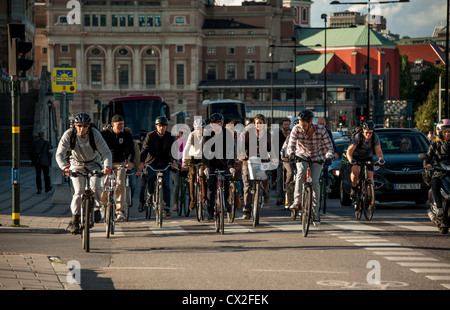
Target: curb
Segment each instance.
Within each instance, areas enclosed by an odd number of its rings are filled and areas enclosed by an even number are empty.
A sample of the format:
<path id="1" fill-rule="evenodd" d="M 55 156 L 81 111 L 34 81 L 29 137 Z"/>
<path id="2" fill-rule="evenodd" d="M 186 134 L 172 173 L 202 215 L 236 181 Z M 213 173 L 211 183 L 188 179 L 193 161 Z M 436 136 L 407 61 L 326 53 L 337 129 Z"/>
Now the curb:
<path id="1" fill-rule="evenodd" d="M 0 226 L 0 233 L 31 233 L 52 234 L 57 234 L 64 233 L 68 232 L 64 229 L 60 228 L 46 228 L 26 227 L 14 227 Z"/>

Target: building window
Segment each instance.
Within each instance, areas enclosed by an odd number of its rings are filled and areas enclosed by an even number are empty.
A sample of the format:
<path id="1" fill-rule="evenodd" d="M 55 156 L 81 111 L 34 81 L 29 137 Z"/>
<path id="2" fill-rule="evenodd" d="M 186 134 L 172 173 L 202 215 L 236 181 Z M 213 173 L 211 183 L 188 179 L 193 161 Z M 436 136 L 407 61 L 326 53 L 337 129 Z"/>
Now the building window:
<path id="1" fill-rule="evenodd" d="M 128 65 L 124 64 L 120 65 L 119 66 L 118 71 L 118 75 L 119 85 L 122 86 L 128 86 L 129 74 Z"/>
<path id="2" fill-rule="evenodd" d="M 47 54 L 47 48 L 45 47 L 43 47 L 41 51 L 42 54 Z"/>
<path id="3" fill-rule="evenodd" d="M 128 15 L 128 27 L 133 27 L 134 25 L 134 15 Z"/>
<path id="4" fill-rule="evenodd" d="M 226 73 L 227 77 L 225 78 L 232 80 L 236 78 L 236 66 L 234 65 L 227 65 L 226 69 Z"/>
<path id="5" fill-rule="evenodd" d="M 146 21 L 145 15 L 139 15 L 139 26 L 141 27 L 145 27 L 145 19 Z"/>
<path id="6" fill-rule="evenodd" d="M 126 25 L 126 15 L 122 14 L 119 16 L 119 18 L 120 26 L 123 27 L 127 26 Z"/>
<path id="7" fill-rule="evenodd" d="M 216 80 L 216 65 L 208 65 L 207 70 L 207 80 Z"/>
<path id="8" fill-rule="evenodd" d="M 161 27 L 161 16 L 159 15 L 155 15 L 155 27 Z"/>
<path id="9" fill-rule="evenodd" d="M 99 64 L 92 64 L 91 67 L 91 84 L 94 85 L 101 85 L 102 79 L 101 65 Z"/>
<path id="10" fill-rule="evenodd" d="M 64 53 L 68 53 L 69 51 L 69 46 L 67 45 L 61 45 L 61 52 Z"/>
<path id="11" fill-rule="evenodd" d="M 228 47 L 227 50 L 227 55 L 234 55 L 235 53 L 235 48 L 233 47 Z"/>
<path id="12" fill-rule="evenodd" d="M 346 64 L 342 64 L 340 69 L 340 73 L 343 74 L 348 74 L 348 68 Z"/>
<path id="13" fill-rule="evenodd" d="M 124 56 L 126 56 L 128 54 L 128 50 L 123 48 L 118 51 L 119 55 Z"/>
<path id="14" fill-rule="evenodd" d="M 149 56 L 154 56 L 155 55 L 155 51 L 151 48 L 147 49 L 145 53 Z"/>
<path id="15" fill-rule="evenodd" d="M 98 27 L 99 23 L 99 18 L 98 14 L 93 14 L 92 17 L 92 26 L 97 27 Z"/>
<path id="16" fill-rule="evenodd" d="M 102 27 L 106 27 L 107 24 L 106 19 L 106 15 L 102 14 L 101 16 L 100 14 L 100 26 Z"/>
<path id="17" fill-rule="evenodd" d="M 59 16 L 58 19 L 58 23 L 61 24 L 65 24 L 69 23 L 67 21 L 67 16 Z"/>
<path id="18" fill-rule="evenodd" d="M 114 14 L 113 16 L 112 14 L 112 25 L 113 27 L 117 27 L 118 25 L 118 15 Z"/>
<path id="19" fill-rule="evenodd" d="M 255 66 L 253 65 L 248 65 L 247 67 L 246 74 L 246 78 L 249 80 L 254 80 L 255 78 Z"/>
<path id="20" fill-rule="evenodd" d="M 184 53 L 184 46 L 182 45 L 177 45 L 176 48 L 176 52 L 179 53 Z"/>
<path id="21" fill-rule="evenodd" d="M 91 50 L 92 55 L 97 56 L 101 54 L 101 50 L 97 48 L 95 48 Z"/>
<path id="22" fill-rule="evenodd" d="M 176 67 L 176 85 L 179 86 L 184 86 L 185 82 L 184 73 L 185 75 L 184 64 L 177 64 Z"/>
<path id="23" fill-rule="evenodd" d="M 214 47 L 209 47 L 207 50 L 207 54 L 210 55 L 215 55 L 216 53 L 216 48 Z"/>
<path id="24" fill-rule="evenodd" d="M 185 24 L 185 18 L 182 16 L 178 16 L 176 17 L 175 18 L 175 24 L 180 25 Z"/>
<path id="25" fill-rule="evenodd" d="M 156 86 L 156 66 L 154 65 L 146 65 L 145 67 L 146 81 L 146 85 L 149 86 Z"/>
<path id="26" fill-rule="evenodd" d="M 247 55 L 254 55 L 255 53 L 255 48 L 253 47 L 247 47 L 247 51 L 246 49 Z"/>
<path id="27" fill-rule="evenodd" d="M 90 15 L 88 14 L 84 14 L 84 26 L 90 26 Z"/>

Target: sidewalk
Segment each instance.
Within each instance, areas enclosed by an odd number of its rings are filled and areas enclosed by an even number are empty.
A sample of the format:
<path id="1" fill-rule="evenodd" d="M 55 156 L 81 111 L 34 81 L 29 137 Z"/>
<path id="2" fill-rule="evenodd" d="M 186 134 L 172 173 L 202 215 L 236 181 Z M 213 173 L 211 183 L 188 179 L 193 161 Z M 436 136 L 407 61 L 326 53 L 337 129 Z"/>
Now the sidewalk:
<path id="1" fill-rule="evenodd" d="M 20 227 L 13 227 L 12 212 L 11 166 L 0 166 L 0 238 L 3 233 L 38 233 L 45 234 L 66 233 L 66 229 L 71 218 L 68 204 L 53 204 L 52 200 L 56 186 L 48 193 L 43 192 L 38 196 L 35 184 L 35 172 L 33 167 L 20 167 Z M 65 263 L 60 261 L 58 257 L 51 257 L 42 254 L 8 253 L 1 252 L 1 240 L 0 242 L 0 290 L 81 290 L 80 285 L 75 284 L 69 285 L 67 279 L 68 269 Z"/>

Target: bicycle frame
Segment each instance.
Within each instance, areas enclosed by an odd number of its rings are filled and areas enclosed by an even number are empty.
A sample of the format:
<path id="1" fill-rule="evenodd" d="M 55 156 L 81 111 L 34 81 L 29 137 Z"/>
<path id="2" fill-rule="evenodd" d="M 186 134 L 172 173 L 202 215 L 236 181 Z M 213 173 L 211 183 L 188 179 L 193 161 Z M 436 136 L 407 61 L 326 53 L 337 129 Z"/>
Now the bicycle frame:
<path id="1" fill-rule="evenodd" d="M 208 174 L 208 177 L 212 175 L 216 175 L 216 198 L 215 196 L 216 201 L 214 209 L 215 226 L 216 232 L 221 232 L 219 233 L 224 234 L 224 219 L 225 207 L 224 188 L 223 186 L 226 176 L 230 176 L 232 174 L 225 174 L 226 171 L 222 170 L 215 170 L 213 174 Z"/>
<path id="2" fill-rule="evenodd" d="M 373 188 L 373 183 L 369 176 L 369 171 L 368 167 L 375 164 L 377 164 L 372 161 L 365 161 L 361 162 L 358 162 L 355 164 L 360 166 L 360 172 L 358 177 L 357 186 L 357 197 L 354 203 L 355 215 L 358 220 L 361 218 L 361 214 L 363 211 L 367 220 L 371 220 L 373 216 L 374 208 L 374 202 L 375 200 Z M 370 200 L 366 200 L 367 198 L 367 191 L 369 187 L 371 192 L 370 195 L 371 195 Z"/>
<path id="3" fill-rule="evenodd" d="M 171 167 L 171 164 L 169 164 L 163 169 L 155 169 L 149 165 L 146 165 L 146 168 L 149 168 L 156 173 L 156 177 L 157 177 L 155 184 L 155 189 L 153 195 L 149 195 L 147 199 L 152 199 L 153 204 L 153 208 L 155 209 L 156 220 L 156 224 L 161 228 L 162 228 L 163 222 L 163 213 L 164 207 L 163 196 L 163 176 L 165 171 L 170 167 Z M 149 184 L 146 185 L 149 186 Z"/>

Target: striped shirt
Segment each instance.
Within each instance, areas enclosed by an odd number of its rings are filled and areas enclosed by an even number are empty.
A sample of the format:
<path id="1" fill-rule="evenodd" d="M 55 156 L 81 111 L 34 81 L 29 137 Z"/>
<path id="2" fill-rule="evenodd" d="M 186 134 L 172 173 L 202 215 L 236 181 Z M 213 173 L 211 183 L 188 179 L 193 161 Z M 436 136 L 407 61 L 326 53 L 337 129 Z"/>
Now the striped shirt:
<path id="1" fill-rule="evenodd" d="M 289 137 L 289 140 L 287 148 L 288 157 L 291 153 L 295 153 L 297 156 L 302 155 L 311 157 L 311 160 L 315 161 L 322 160 L 326 158 L 332 158 L 334 152 L 332 142 L 330 137 L 325 127 L 317 124 L 311 124 L 316 128 L 313 134 L 310 138 L 299 125 L 294 126 Z"/>

